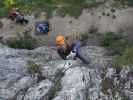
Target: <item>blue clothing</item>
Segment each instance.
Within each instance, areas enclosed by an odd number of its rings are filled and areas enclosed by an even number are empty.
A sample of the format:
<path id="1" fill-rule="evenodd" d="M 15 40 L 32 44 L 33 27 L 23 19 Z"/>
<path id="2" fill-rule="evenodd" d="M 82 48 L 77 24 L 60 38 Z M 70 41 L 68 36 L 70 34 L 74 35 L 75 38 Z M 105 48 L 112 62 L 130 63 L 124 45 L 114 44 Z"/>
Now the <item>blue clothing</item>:
<path id="1" fill-rule="evenodd" d="M 81 46 L 81 42 L 78 40 L 74 40 L 72 43 L 71 48 L 73 49 L 70 51 L 75 52 L 77 53 L 75 54 L 79 54 L 79 50 Z"/>
<path id="2" fill-rule="evenodd" d="M 66 50 L 64 46 L 64 45 L 59 46 L 58 48 L 58 52 L 62 59 L 63 57 L 64 61 L 66 58 L 70 53 L 71 52 L 75 52 L 76 54 L 75 59 L 77 57 L 78 58 L 84 62 L 85 64 L 89 64 L 89 62 L 85 59 L 83 59 L 85 58 L 81 56 L 80 53 L 81 42 L 79 40 L 76 40 L 72 41 L 72 43 L 70 47 L 68 45 Z"/>
<path id="3" fill-rule="evenodd" d="M 70 46 L 68 44 L 66 48 L 65 49 L 64 45 L 60 45 L 58 48 L 58 54 L 60 52 L 61 55 L 66 57 L 67 56 L 71 53 L 69 52 L 75 52 L 77 57 L 79 55 L 79 51 L 81 46 L 81 44 L 79 40 L 74 40 Z"/>
<path id="4" fill-rule="evenodd" d="M 89 62 L 82 57 L 79 52 L 80 52 L 81 42 L 78 40 L 74 40 L 72 43 L 71 48 L 72 46 L 72 50 L 71 51 L 76 53 L 76 57 L 78 58 L 86 64 L 89 64 Z"/>

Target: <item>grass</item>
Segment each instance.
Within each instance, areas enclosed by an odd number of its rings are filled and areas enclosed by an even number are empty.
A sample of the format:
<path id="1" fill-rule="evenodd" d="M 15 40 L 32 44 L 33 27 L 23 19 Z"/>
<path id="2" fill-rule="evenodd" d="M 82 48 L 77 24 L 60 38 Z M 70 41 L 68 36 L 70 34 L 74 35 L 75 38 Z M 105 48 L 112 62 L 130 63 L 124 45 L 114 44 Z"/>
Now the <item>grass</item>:
<path id="1" fill-rule="evenodd" d="M 31 6 L 33 7 L 29 9 L 31 9 L 40 8 L 46 11 L 48 15 L 48 16 L 52 16 L 53 12 L 53 11 L 58 10 L 56 11 L 60 14 L 67 14 L 71 16 L 77 16 L 81 13 L 81 9 L 82 5 L 85 1 L 86 0 L 32 0 L 32 4 L 31 2 L 27 2 L 27 3 L 23 1 L 19 2 L 17 2 L 20 7 L 21 7 L 22 4 L 25 5 L 23 8 L 23 9 L 27 9 L 27 7 L 31 7 Z M 26 6 L 27 4 L 29 6 Z M 33 8 L 34 7 L 36 8 Z"/>
<path id="2" fill-rule="evenodd" d="M 101 89 L 104 94 L 108 94 L 107 90 L 109 89 L 113 89 L 114 85 L 112 80 L 107 78 L 103 80 L 102 79 L 101 87 L 102 85 L 102 89 Z"/>
<path id="3" fill-rule="evenodd" d="M 64 75 L 63 69 L 61 69 L 57 71 L 54 77 L 53 82 L 54 83 L 50 90 L 49 91 L 47 96 L 47 100 L 53 100 L 53 98 L 57 96 L 57 94 L 62 88 L 61 80 Z"/>
<path id="4" fill-rule="evenodd" d="M 34 10 L 41 9 L 43 12 L 43 10 L 47 12 L 48 16 L 52 16 L 54 11 L 57 11 L 57 14 L 62 15 L 67 15 L 76 17 L 79 16 L 84 8 L 91 8 L 96 7 L 101 4 L 103 3 L 99 3 L 95 0 L 16 0 L 15 2 L 18 8 L 20 8 L 20 9 L 25 11 L 26 12 L 30 12 Z M 1 3 L 3 3 L 2 0 Z M 4 7 L 3 5 L 2 8 Z M 4 11 L 3 9 L 2 11 Z"/>
<path id="5" fill-rule="evenodd" d="M 112 100 L 128 100 L 130 99 L 126 96 L 125 96 L 121 95 L 123 96 L 113 97 Z"/>
<path id="6" fill-rule="evenodd" d="M 7 12 L 7 8 L 5 7 L 3 2 L 2 1 L 2 0 L 0 2 L 0 17 L 4 17 L 5 16 Z"/>
<path id="7" fill-rule="evenodd" d="M 120 97 L 123 99 L 121 100 L 129 100 L 129 97 L 125 96 Z"/>
<path id="8" fill-rule="evenodd" d="M 113 64 L 115 67 L 119 67 L 125 65 L 131 65 L 132 67 L 133 63 L 133 46 L 131 42 L 130 43 L 126 36 L 118 34 L 116 34 L 109 32 L 110 33 L 106 33 L 102 42 L 102 46 L 106 47 L 111 52 L 110 54 L 115 57 L 112 58 L 114 58 L 113 60 Z"/>
<path id="9" fill-rule="evenodd" d="M 25 12 L 29 13 L 36 10 L 36 11 L 40 11 L 41 8 L 41 11 L 46 11 L 48 16 L 50 16 L 51 17 L 56 10 L 57 15 L 59 15 L 63 16 L 67 15 L 75 17 L 77 17 L 81 14 L 83 9 L 89 8 L 89 9 L 97 7 L 100 5 L 105 3 L 105 1 L 101 2 L 97 2 L 97 0 L 15 0 L 15 2 L 16 6 Z M 124 5 L 133 6 L 133 1 L 131 0 L 114 0 L 114 4 L 111 6 L 119 6 Z M 2 16 L 6 14 L 7 10 L 4 5 L 3 2 L 3 0 L 1 0 L 0 3 L 0 16 Z"/>
<path id="10" fill-rule="evenodd" d="M 123 95 L 124 94 L 120 92 L 121 88 L 121 85 L 120 86 L 121 83 L 120 81 L 120 84 L 114 84 L 114 80 L 113 82 L 114 79 L 110 79 L 106 78 L 104 80 L 103 79 L 101 84 L 102 88 L 102 92 L 106 95 L 110 95 L 109 94 L 108 90 L 110 89 L 113 91 L 111 91 L 113 96 L 112 100 L 129 100 L 129 98 L 127 96 Z M 119 93 L 119 95 L 115 95 L 118 93 Z"/>
<path id="11" fill-rule="evenodd" d="M 108 32 L 108 34 L 107 32 L 103 38 L 102 45 L 103 46 L 110 50 L 112 55 L 120 55 L 126 50 L 124 49 L 130 47 L 131 44 L 129 43 L 127 37 L 123 35 L 110 32 Z"/>
<path id="12" fill-rule="evenodd" d="M 32 74 L 39 73 L 40 73 L 41 70 L 40 65 L 39 65 L 32 61 L 28 61 L 27 64 L 27 68 L 28 72 Z"/>
<path id="13" fill-rule="evenodd" d="M 122 5 L 125 6 L 123 5 L 133 6 L 133 0 L 114 0 L 116 4 Z"/>
<path id="14" fill-rule="evenodd" d="M 21 35 L 19 35 L 15 38 L 8 40 L 7 40 L 5 44 L 12 48 L 19 49 L 26 49 L 31 50 L 35 48 L 36 46 L 36 41 L 30 34 L 26 33 L 25 32 L 23 36 Z"/>
<path id="15" fill-rule="evenodd" d="M 48 100 L 52 100 L 56 95 L 57 97 L 57 93 L 60 89 L 61 91 L 61 79 L 57 80 L 56 80 L 53 86 L 49 91 L 48 96 Z"/>
<path id="16" fill-rule="evenodd" d="M 123 51 L 123 54 L 121 56 L 117 56 L 114 61 L 115 66 L 118 67 L 116 66 L 121 66 L 126 65 L 124 66 L 128 65 L 133 66 L 133 47 L 130 47 L 126 49 L 124 53 Z"/>
<path id="17" fill-rule="evenodd" d="M 133 0 L 111 0 L 113 1 L 111 5 L 111 7 L 118 8 L 124 8 L 129 7 L 133 7 Z"/>

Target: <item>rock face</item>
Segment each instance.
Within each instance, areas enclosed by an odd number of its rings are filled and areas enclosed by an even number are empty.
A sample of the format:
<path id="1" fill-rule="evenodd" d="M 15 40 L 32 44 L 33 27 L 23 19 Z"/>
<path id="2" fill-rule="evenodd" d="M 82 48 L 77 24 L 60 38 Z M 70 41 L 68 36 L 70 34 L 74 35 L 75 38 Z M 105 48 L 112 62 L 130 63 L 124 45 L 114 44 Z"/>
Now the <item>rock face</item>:
<path id="1" fill-rule="evenodd" d="M 28 90 L 24 98 L 24 100 L 39 100 L 44 96 L 47 94 L 50 89 L 52 85 L 52 84 L 49 80 L 45 80 L 43 81 L 38 84 L 37 84 L 34 86 L 28 89 Z"/>
<path id="2" fill-rule="evenodd" d="M 27 68 L 27 61 L 30 60 L 31 60 L 38 63 L 42 64 L 49 60 L 54 59 L 52 60 L 56 59 L 54 58 L 59 59 L 58 55 L 51 55 L 51 51 L 44 47 L 45 48 L 38 48 L 32 51 L 24 50 L 18 50 L 12 49 L 2 45 L 0 45 L 0 100 L 10 99 L 15 98 L 19 98 L 18 94 L 19 95 L 21 93 L 25 93 L 27 90 L 28 92 L 30 87 L 37 83 L 37 78 L 32 75 L 28 73 Z M 44 80 L 45 85 L 41 88 L 44 88 L 44 90 L 47 86 L 48 88 L 47 83 L 50 87 L 50 81 L 46 80 Z M 47 92 L 45 89 L 43 92 Z M 32 98 L 32 96 L 30 100 L 34 100 Z M 41 86 L 42 83 L 38 84 Z M 23 99 L 19 99 L 17 100 L 21 100 Z M 28 98 L 27 95 L 26 98 Z M 37 89 L 37 86 L 36 87 Z"/>
<path id="3" fill-rule="evenodd" d="M 108 62 L 111 60 L 110 57 L 105 56 L 106 50 L 103 48 L 95 46 L 90 46 L 81 48 L 81 53 L 84 58 L 90 62 L 88 65 L 84 64 L 80 61 L 62 60 L 54 50 L 46 47 L 42 47 L 32 50 L 24 50 L 12 49 L 0 44 L 0 100 L 112 100 L 118 98 L 117 100 L 123 100 L 124 97 L 125 99 L 124 100 L 133 100 L 132 85 L 133 87 L 133 76 L 132 71 L 131 73 L 129 69 L 123 69 L 118 73 L 116 73 L 115 68 L 110 67 Z M 40 66 L 40 68 L 38 72 L 30 73 L 27 67 L 31 65 L 30 70 L 34 70 L 34 66 L 37 67 L 36 65 Z M 28 64 L 28 60 L 34 62 L 34 64 L 30 65 Z M 109 82 L 111 83 L 112 81 L 112 84 L 108 84 Z"/>
<path id="4" fill-rule="evenodd" d="M 95 100 L 99 98 L 100 86 L 101 80 L 99 74 L 96 75 L 95 69 L 94 71 L 93 69 L 89 70 L 89 69 L 82 66 L 77 66 L 77 67 L 67 70 L 65 75 L 62 79 L 62 90 L 58 93 L 57 97 L 53 100 L 63 100 L 61 99 L 66 100 L 88 100 L 90 98 L 91 100 Z"/>

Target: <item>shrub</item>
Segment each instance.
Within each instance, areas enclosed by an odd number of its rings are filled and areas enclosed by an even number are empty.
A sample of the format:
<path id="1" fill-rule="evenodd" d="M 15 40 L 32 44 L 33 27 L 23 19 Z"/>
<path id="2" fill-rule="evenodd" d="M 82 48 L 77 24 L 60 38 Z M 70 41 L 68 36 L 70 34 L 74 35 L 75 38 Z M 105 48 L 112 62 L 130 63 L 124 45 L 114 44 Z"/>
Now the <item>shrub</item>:
<path id="1" fill-rule="evenodd" d="M 113 13 L 114 13 L 117 11 L 113 8 L 109 10 Z"/>
<path id="2" fill-rule="evenodd" d="M 110 13 L 107 13 L 106 16 L 110 16 Z"/>
<path id="3" fill-rule="evenodd" d="M 31 50 L 35 48 L 36 46 L 36 41 L 32 36 L 27 33 L 26 33 L 22 36 L 23 35 L 18 35 L 17 38 L 14 38 L 6 41 L 6 45 L 7 45 L 12 48 L 25 49 Z"/>
<path id="4" fill-rule="evenodd" d="M 102 85 L 102 91 L 104 94 L 108 94 L 107 90 L 109 89 L 113 89 L 114 85 L 112 79 L 104 78 L 106 79 L 102 80 L 101 87 Z"/>
<path id="5" fill-rule="evenodd" d="M 4 3 L 2 1 L 4 0 L 0 1 L 0 17 L 4 17 L 5 16 L 7 12 L 7 8 L 4 7 Z"/>
<path id="6" fill-rule="evenodd" d="M 53 86 L 54 87 L 50 87 L 52 88 L 49 90 L 48 96 L 48 100 L 52 100 L 57 94 L 58 91 L 61 90 L 61 79 L 57 80 L 56 80 Z"/>
<path id="7" fill-rule="evenodd" d="M 97 33 L 98 32 L 98 28 L 96 26 L 92 25 L 89 31 L 90 34 Z"/>
<path id="8" fill-rule="evenodd" d="M 133 6 L 133 0 L 114 0 L 115 2 L 115 3 L 123 5 Z"/>
<path id="9" fill-rule="evenodd" d="M 114 15 L 113 14 L 112 19 L 116 19 L 116 15 Z"/>
<path id="10" fill-rule="evenodd" d="M 114 100 L 129 100 L 129 98 L 127 96 L 123 95 L 118 95 L 120 96 L 115 96 L 111 99 Z"/>
<path id="11" fill-rule="evenodd" d="M 81 34 L 79 38 L 80 38 L 81 42 L 82 41 L 88 40 L 89 36 L 89 34 L 85 33 L 86 34 Z"/>
<path id="12" fill-rule="evenodd" d="M 123 36 L 123 35 L 111 33 L 107 33 L 107 35 L 106 33 L 102 42 L 102 45 L 107 48 L 111 51 L 111 55 L 115 56 L 113 58 L 113 63 L 114 67 L 120 67 L 124 65 L 131 65 L 132 67 L 133 63 L 133 47 L 132 43 L 128 41 L 127 37 Z"/>
<path id="13" fill-rule="evenodd" d="M 86 8 L 90 8 L 97 7 L 99 5 L 105 3 L 103 2 L 100 3 L 95 0 L 31 0 L 33 1 L 29 0 L 15 0 L 15 3 L 19 9 L 20 7 L 22 11 L 23 10 L 27 12 L 32 12 L 33 10 L 37 10 L 39 9 L 44 10 L 46 11 L 48 16 L 54 15 L 53 14 L 54 10 L 55 11 L 60 15 L 68 15 L 73 16 L 77 18 L 82 12 L 83 9 Z M 0 2 L 0 3 L 2 2 L 3 4 L 3 1 Z"/>
<path id="14" fill-rule="evenodd" d="M 4 27 L 3 26 L 3 22 L 1 20 L 0 22 L 0 28 Z"/>
<path id="15" fill-rule="evenodd" d="M 27 64 L 27 68 L 29 73 L 33 74 L 36 73 L 40 73 L 41 70 L 40 65 L 39 65 L 32 61 L 28 61 Z"/>
<path id="16" fill-rule="evenodd" d="M 110 49 L 112 55 L 117 55 L 115 54 L 120 55 L 125 51 L 126 47 L 127 48 L 131 45 L 127 38 L 128 37 L 126 37 L 123 35 L 119 34 L 115 34 L 111 32 L 108 33 L 107 32 L 103 38 L 102 45 L 103 46 L 109 49 Z"/>
<path id="17" fill-rule="evenodd" d="M 126 49 L 124 53 L 120 56 L 117 56 L 114 60 L 115 67 L 116 66 L 129 65 L 131 65 L 132 67 L 133 63 L 133 47 L 130 47 Z"/>

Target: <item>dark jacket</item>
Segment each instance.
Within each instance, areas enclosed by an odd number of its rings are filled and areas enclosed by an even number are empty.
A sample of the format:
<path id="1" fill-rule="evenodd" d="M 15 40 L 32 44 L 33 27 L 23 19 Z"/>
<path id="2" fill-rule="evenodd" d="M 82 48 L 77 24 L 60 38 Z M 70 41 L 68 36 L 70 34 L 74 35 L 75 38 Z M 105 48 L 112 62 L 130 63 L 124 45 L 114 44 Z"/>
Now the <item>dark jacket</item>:
<path id="1" fill-rule="evenodd" d="M 66 59 L 66 58 L 70 53 L 72 51 L 76 53 L 76 56 L 80 55 L 79 54 L 79 50 L 81 46 L 81 45 L 80 41 L 76 40 L 74 40 L 70 46 L 69 46 L 67 43 L 65 47 L 65 45 L 60 45 L 58 48 L 58 52 L 60 56 L 64 59 Z"/>
<path id="2" fill-rule="evenodd" d="M 75 59 L 76 57 L 79 58 L 83 63 L 88 64 L 90 63 L 85 59 L 84 60 L 84 56 L 83 58 L 82 55 L 80 55 L 79 51 L 80 53 L 81 42 L 79 40 L 74 40 L 70 46 L 68 44 L 66 49 L 64 45 L 59 46 L 58 48 L 58 52 L 61 58 L 65 60 L 66 60 L 66 58 L 70 53 L 71 52 L 75 52 L 76 54 L 76 56 Z"/>

